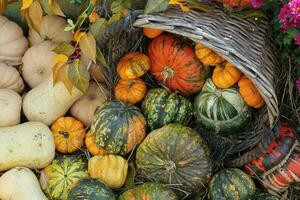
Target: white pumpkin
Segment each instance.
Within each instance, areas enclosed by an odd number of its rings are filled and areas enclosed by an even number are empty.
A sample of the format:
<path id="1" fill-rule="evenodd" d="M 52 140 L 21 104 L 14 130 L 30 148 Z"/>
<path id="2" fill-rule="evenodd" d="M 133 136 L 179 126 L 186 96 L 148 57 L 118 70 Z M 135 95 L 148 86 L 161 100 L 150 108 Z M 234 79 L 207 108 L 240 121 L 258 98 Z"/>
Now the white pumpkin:
<path id="1" fill-rule="evenodd" d="M 22 103 L 22 99 L 20 95 L 14 91 L 9 89 L 0 89 L 0 127 L 10 126 L 15 125 L 20 123 L 20 118 Z"/>
<path id="2" fill-rule="evenodd" d="M 45 41 L 37 45 L 35 45 L 31 47 L 26 51 L 24 56 L 22 60 L 23 64 L 22 71 L 22 75 L 26 83 L 32 88 L 36 87 L 38 85 L 45 80 L 51 75 L 52 75 L 52 70 L 54 65 L 54 61 L 57 54 L 56 53 L 52 51 L 56 46 L 57 45 L 49 41 Z"/>
<path id="3" fill-rule="evenodd" d="M 55 43 L 68 42 L 72 41 L 73 39 L 73 35 L 71 31 L 64 31 L 64 30 L 67 25 L 67 23 L 65 19 L 61 17 L 53 15 L 49 16 L 50 15 L 47 15 L 42 18 L 41 25 L 40 33 L 37 33 L 34 29 L 30 29 L 29 32 L 29 36 L 28 38 L 31 46 L 38 44 L 44 41 L 45 40 L 50 40 Z"/>
<path id="4" fill-rule="evenodd" d="M 40 186 L 37 178 L 33 172 L 30 169 L 22 167 L 18 167 L 10 170 L 4 173 L 0 178 L 0 199 L 3 200 L 48 200 L 44 194 Z"/>
<path id="5" fill-rule="evenodd" d="M 15 68 L 4 63 L 0 63 L 0 89 L 10 89 L 15 91 L 19 93 L 23 91 L 24 87 L 24 82 L 16 68 Z"/>
<path id="6" fill-rule="evenodd" d="M 4 171 L 18 166 L 27 167 L 33 169 L 40 169 L 46 167 L 54 159 L 55 153 L 55 146 L 53 136 L 51 130 L 45 124 L 38 122 L 29 122 L 21 124 L 15 126 L 0 128 L 0 171 Z"/>
<path id="7" fill-rule="evenodd" d="M 99 87 L 96 83 L 92 82 L 91 82 L 89 86 L 89 88 L 87 94 L 83 96 L 74 104 L 73 105 L 70 110 L 72 116 L 77 119 L 84 123 L 86 126 L 91 124 L 91 123 L 93 119 L 94 113 L 97 107 L 101 105 L 107 101 L 108 92 L 106 88 L 103 84 L 99 84 Z"/>
<path id="8" fill-rule="evenodd" d="M 28 42 L 26 38 L 24 37 L 22 28 L 14 22 L 1 15 L 0 16 L 0 62 L 3 62 L 9 65 L 16 65 L 21 64 L 21 60 L 24 54 L 24 53 L 28 47 Z"/>
<path id="9" fill-rule="evenodd" d="M 25 95 L 23 102 L 23 110 L 25 115 L 29 121 L 39 121 L 44 123 L 50 125 L 57 119 L 65 114 L 76 100 L 77 100 L 84 94 L 80 91 L 74 87 L 71 94 L 70 94 L 63 83 L 59 82 L 53 85 L 53 77 L 51 76 L 46 80 L 41 83 L 41 84 L 34 88 Z"/>

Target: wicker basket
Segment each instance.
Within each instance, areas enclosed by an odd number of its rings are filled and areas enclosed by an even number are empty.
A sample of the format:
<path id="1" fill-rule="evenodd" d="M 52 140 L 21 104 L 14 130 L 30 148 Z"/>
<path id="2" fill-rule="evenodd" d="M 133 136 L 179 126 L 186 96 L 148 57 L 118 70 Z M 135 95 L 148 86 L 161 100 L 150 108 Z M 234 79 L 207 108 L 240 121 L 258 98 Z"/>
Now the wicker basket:
<path id="1" fill-rule="evenodd" d="M 278 119 L 279 114 L 277 97 L 274 88 L 274 70 L 278 63 L 274 54 L 272 42 L 268 36 L 268 27 L 267 22 L 263 19 L 235 19 L 230 17 L 217 7 L 214 7 L 214 13 L 192 10 L 189 12 L 183 12 L 176 7 L 160 13 L 148 15 L 143 15 L 141 11 L 135 11 L 129 14 L 122 20 L 105 29 L 99 37 L 98 44 L 101 48 L 110 68 L 107 73 L 108 84 L 114 87 L 117 81 L 116 68 L 117 63 L 122 56 L 127 52 L 136 50 L 145 51 L 145 39 L 140 28 L 145 27 L 159 29 L 188 38 L 193 41 L 204 45 L 210 48 L 232 63 L 241 71 L 254 82 L 264 99 L 267 106 L 261 110 L 255 120 L 256 127 L 253 130 L 242 133 L 232 139 L 233 145 L 227 153 L 236 155 L 244 151 L 250 148 L 255 148 L 244 155 L 237 155 L 238 159 L 228 163 L 232 166 L 240 166 L 252 159 L 261 155 L 264 151 L 264 147 L 268 145 L 276 133 L 273 129 Z"/>

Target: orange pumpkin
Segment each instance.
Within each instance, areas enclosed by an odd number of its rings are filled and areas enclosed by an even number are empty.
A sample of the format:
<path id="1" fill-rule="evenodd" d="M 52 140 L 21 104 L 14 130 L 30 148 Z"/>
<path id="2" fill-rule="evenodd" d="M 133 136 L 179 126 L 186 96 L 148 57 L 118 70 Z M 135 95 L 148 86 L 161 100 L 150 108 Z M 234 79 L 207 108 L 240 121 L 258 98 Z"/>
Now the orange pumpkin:
<path id="1" fill-rule="evenodd" d="M 240 93 L 247 104 L 248 105 L 254 107 L 254 108 L 258 108 L 262 107 L 265 103 L 265 102 L 261 95 L 254 84 L 253 83 L 253 82 L 244 75 L 243 75 L 239 81 L 238 84 Z"/>
<path id="2" fill-rule="evenodd" d="M 147 28 L 143 28 L 144 35 L 147 37 L 152 39 L 155 38 L 160 35 L 164 32 L 163 30 L 155 29 Z"/>
<path id="3" fill-rule="evenodd" d="M 217 65 L 214 70 L 213 73 L 212 80 L 215 85 L 220 88 L 224 89 L 228 88 L 232 86 L 238 82 L 242 74 L 235 66 L 228 62 L 226 62 L 221 65 Z"/>
<path id="4" fill-rule="evenodd" d="M 142 81 L 138 79 L 136 80 L 129 80 L 129 81 L 121 79 L 116 86 L 115 91 L 115 95 L 116 99 L 120 100 L 124 102 L 132 104 L 137 104 L 135 103 L 139 102 L 145 97 L 147 90 L 146 84 Z"/>
<path id="5" fill-rule="evenodd" d="M 61 117 L 55 121 L 52 125 L 51 128 L 54 138 L 56 150 L 62 153 L 72 153 L 79 149 L 83 146 L 86 133 L 83 123 L 71 117 Z"/>
<path id="6" fill-rule="evenodd" d="M 96 141 L 94 133 L 92 131 L 88 131 L 87 135 L 86 133 L 85 144 L 88 150 L 91 154 L 95 156 L 98 155 L 108 155 L 108 152 L 103 149 L 96 146 Z"/>
<path id="7" fill-rule="evenodd" d="M 121 78 L 125 80 L 130 80 L 139 78 L 141 76 L 149 70 L 150 66 L 150 60 L 148 56 L 142 53 L 138 52 L 131 52 L 122 57 L 117 66 L 117 71 Z"/>
<path id="8" fill-rule="evenodd" d="M 195 51 L 196 55 L 201 62 L 206 65 L 214 66 L 218 64 L 220 64 L 226 60 L 220 56 L 210 49 L 206 47 L 199 43 L 195 45 Z"/>
<path id="9" fill-rule="evenodd" d="M 251 6 L 251 0 L 215 0 L 218 2 L 228 5 L 232 7 L 237 7 L 241 8 Z"/>

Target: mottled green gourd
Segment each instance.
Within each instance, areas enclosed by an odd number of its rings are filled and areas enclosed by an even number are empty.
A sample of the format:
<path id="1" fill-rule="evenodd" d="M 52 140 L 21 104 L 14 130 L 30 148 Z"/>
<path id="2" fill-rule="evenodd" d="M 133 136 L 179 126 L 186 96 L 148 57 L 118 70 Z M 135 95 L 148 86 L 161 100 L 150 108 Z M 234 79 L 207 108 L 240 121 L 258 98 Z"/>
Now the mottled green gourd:
<path id="1" fill-rule="evenodd" d="M 138 171 L 145 177 L 150 177 L 148 178 L 164 184 L 171 184 L 173 189 L 174 188 L 192 193 L 196 193 L 203 190 L 211 177 L 212 167 L 209 150 L 202 137 L 194 130 L 180 124 L 168 124 L 159 129 L 152 131 L 140 145 L 137 150 L 136 157 L 136 163 Z"/>
<path id="2" fill-rule="evenodd" d="M 226 89 L 220 89 L 216 87 L 210 78 L 206 80 L 206 82 L 201 92 L 197 94 L 194 100 L 193 106 L 194 106 L 195 117 L 198 124 L 205 127 L 210 130 L 224 135 L 229 134 L 237 134 L 243 130 L 247 125 L 251 119 L 251 110 L 244 101 L 237 88 L 233 87 Z"/>
<path id="3" fill-rule="evenodd" d="M 62 156 L 57 156 L 57 158 L 53 160 L 53 162 L 41 172 L 40 183 L 48 198 L 52 200 L 66 200 L 69 192 L 74 186 L 76 184 L 82 179 L 88 177 L 88 171 L 87 162 L 83 156 L 77 155 L 64 155 Z"/>
<path id="4" fill-rule="evenodd" d="M 226 168 L 228 169 L 223 169 L 218 172 L 214 175 L 212 179 L 209 183 L 209 198 L 212 200 L 249 200 L 250 197 L 255 194 L 256 189 L 253 181 L 246 173 L 239 169 L 235 168 Z"/>
<path id="5" fill-rule="evenodd" d="M 113 192 L 106 184 L 97 179 L 87 178 L 80 180 L 71 190 L 68 195 L 68 200 L 116 200 L 115 194 Z"/>
<path id="6" fill-rule="evenodd" d="M 277 197 L 269 194 L 267 193 L 259 193 L 257 194 L 256 194 L 249 199 L 250 200 L 279 200 L 281 199 Z"/>
<path id="7" fill-rule="evenodd" d="M 111 101 L 99 106 L 95 112 L 93 121 L 91 126 L 91 130 L 95 135 L 96 141 L 96 145 L 100 148 L 102 148 L 112 154 L 117 154 L 124 155 L 130 152 L 137 144 L 141 143 L 145 136 L 146 121 L 144 117 L 141 113 L 139 109 L 135 106 L 126 104 L 120 101 Z"/>
<path id="8" fill-rule="evenodd" d="M 118 200 L 176 200 L 178 199 L 175 193 L 170 189 L 169 189 L 163 185 L 158 183 L 145 183 L 143 184 L 135 187 L 126 191 L 119 196 Z"/>
<path id="9" fill-rule="evenodd" d="M 175 93 L 168 92 L 167 90 L 160 88 L 156 88 L 149 91 L 146 96 L 142 103 L 142 111 L 147 121 L 150 131 L 161 127 L 169 123 L 179 123 L 184 125 L 188 124 L 193 114 L 192 109 L 192 104 L 185 98 Z"/>

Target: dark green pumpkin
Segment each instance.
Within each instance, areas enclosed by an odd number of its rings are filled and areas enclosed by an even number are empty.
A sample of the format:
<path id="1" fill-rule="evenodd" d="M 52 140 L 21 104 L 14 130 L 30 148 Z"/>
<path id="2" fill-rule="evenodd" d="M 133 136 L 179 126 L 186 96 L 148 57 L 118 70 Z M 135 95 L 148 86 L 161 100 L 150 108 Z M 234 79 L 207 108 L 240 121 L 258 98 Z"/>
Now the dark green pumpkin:
<path id="1" fill-rule="evenodd" d="M 150 179 L 154 179 L 158 182 L 172 185 L 172 188 L 189 192 L 194 193 L 202 191 L 209 180 L 211 176 L 212 167 L 209 150 L 202 137 L 194 130 L 180 124 L 168 124 L 159 129 L 157 129 L 151 132 L 137 149 L 136 158 L 136 163 L 139 173 Z"/>
<path id="2" fill-rule="evenodd" d="M 211 200 L 249 200 L 250 197 L 255 194 L 256 189 L 253 181 L 246 173 L 239 169 L 235 168 L 226 168 L 228 169 L 223 169 L 218 172 L 214 175 L 212 179 L 209 183 L 209 196 Z"/>
<path id="3" fill-rule="evenodd" d="M 104 183 L 97 179 L 87 178 L 80 180 L 71 190 L 68 195 L 68 200 L 114 200 L 116 199 L 114 194 L 112 190 Z"/>
<path id="4" fill-rule="evenodd" d="M 157 183 L 145 183 L 143 184 L 135 187 L 126 191 L 119 196 L 118 200 L 176 200 L 178 199 L 175 193 L 170 189 L 161 184 Z"/>
<path id="5" fill-rule="evenodd" d="M 142 111 L 147 121 L 150 131 L 155 129 L 160 128 L 164 125 L 171 123 L 179 123 L 184 125 L 188 124 L 192 116 L 192 104 L 185 98 L 175 93 L 171 93 L 164 89 L 160 88 L 156 88 L 149 91 L 146 96 L 142 103 Z"/>
<path id="6" fill-rule="evenodd" d="M 205 81 L 206 82 L 201 92 L 197 94 L 194 100 L 193 106 L 194 106 L 195 117 L 198 124 L 204 127 L 217 133 L 224 134 L 237 134 L 243 130 L 247 125 L 251 119 L 251 110 L 244 101 L 237 88 L 233 87 L 226 89 L 220 89 L 216 87 L 210 78 Z"/>
<path id="7" fill-rule="evenodd" d="M 267 193 L 260 193 L 256 194 L 252 197 L 248 200 L 279 200 L 281 199 L 277 197 L 269 194 Z"/>
<path id="8" fill-rule="evenodd" d="M 126 104 L 120 101 L 112 101 L 104 104 L 98 107 L 95 112 L 93 121 L 91 126 L 91 130 L 95 133 L 96 143 L 97 146 L 104 149 L 112 154 L 117 154 L 124 155 L 130 152 L 134 147 L 136 145 L 142 142 L 146 135 L 145 131 L 146 121 L 144 117 L 141 113 L 139 109 L 135 106 Z"/>

